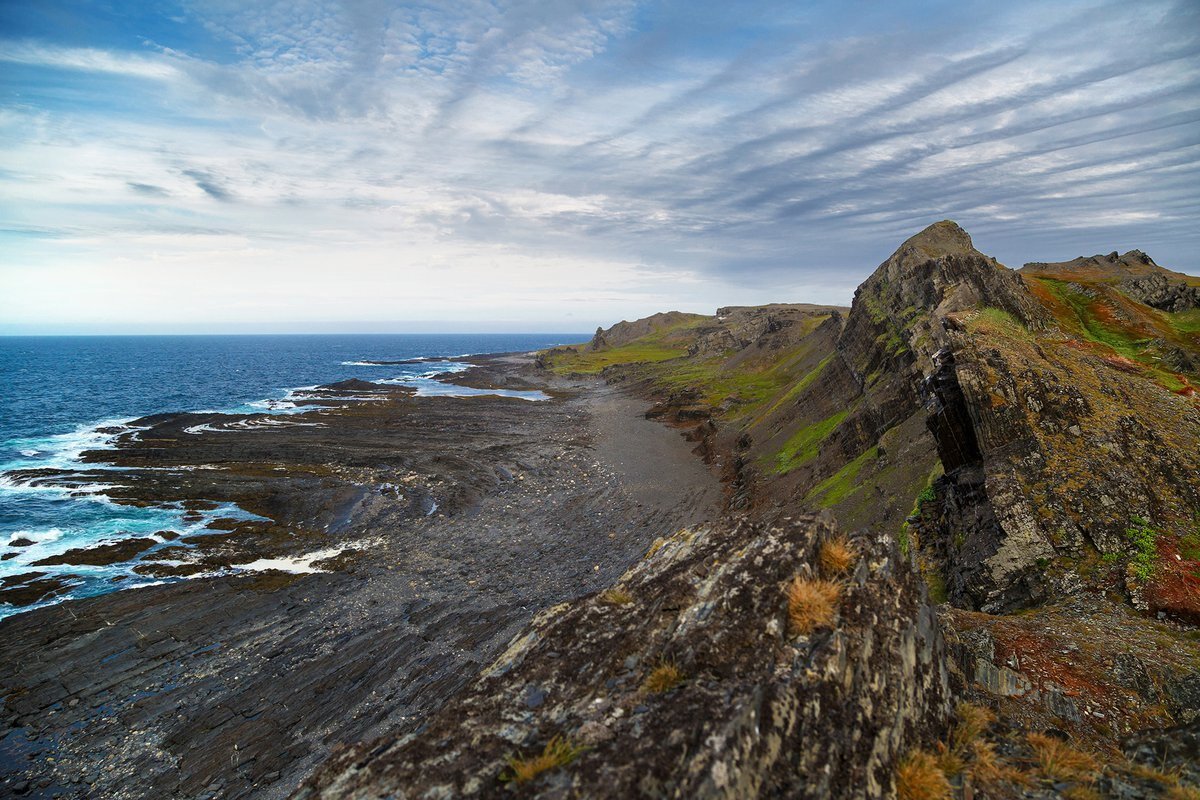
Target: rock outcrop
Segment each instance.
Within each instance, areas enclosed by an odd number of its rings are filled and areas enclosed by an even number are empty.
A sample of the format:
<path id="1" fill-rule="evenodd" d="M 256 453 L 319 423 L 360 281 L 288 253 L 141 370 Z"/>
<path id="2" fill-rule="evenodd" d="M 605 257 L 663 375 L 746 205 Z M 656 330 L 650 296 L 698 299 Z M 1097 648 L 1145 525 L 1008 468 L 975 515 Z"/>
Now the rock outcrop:
<path id="1" fill-rule="evenodd" d="M 605 375 L 660 397 L 661 417 L 683 423 L 683 408 L 710 408 L 697 430 L 706 458 L 726 465 L 733 505 L 759 517 L 798 507 L 832 509 L 842 525 L 871 537 L 897 536 L 942 608 L 942 625 L 950 638 L 957 696 L 992 707 L 998 715 L 995 746 L 1005 757 L 1029 764 L 1040 744 L 1012 741 L 1024 733 L 1051 730 L 1084 748 L 1119 748 L 1118 736 L 1153 727 L 1174 732 L 1200 714 L 1200 700 L 1189 687 L 1200 685 L 1200 649 L 1186 631 L 1200 620 L 1200 414 L 1195 387 L 1200 377 L 1200 336 L 1190 298 L 1200 279 L 1161 269 L 1139 251 L 1013 271 L 978 251 L 962 228 L 947 220 L 911 237 L 859 287 L 849 313 L 835 312 L 801 333 L 749 327 L 744 321 L 773 319 L 772 308 L 723 310 L 715 320 L 692 327 L 685 356 L 652 364 L 609 365 Z M 1141 777 L 1128 765 L 1110 770 L 1103 786 L 1131 797 L 1152 797 L 1170 781 Z M 752 403 L 720 403 L 711 383 L 715 375 L 738 376 L 725 384 L 762 386 Z M 760 378 L 785 369 L 789 382 L 777 386 Z M 1185 735 L 1166 732 L 1163 748 Z"/>
<path id="2" fill-rule="evenodd" d="M 821 544 L 836 536 L 829 518 L 810 516 L 766 526 L 746 522 L 682 531 L 660 543 L 609 590 L 543 613 L 477 681 L 414 736 L 357 745 L 339 754 L 299 791 L 298 798 L 410 798 L 503 797 L 521 761 L 563 748 L 576 757 L 567 764 L 555 763 L 519 787 L 523 797 L 698 798 L 885 796 L 892 793 L 896 763 L 911 747 L 943 730 L 951 710 L 951 681 L 933 611 L 925 601 L 919 578 L 888 537 L 856 540 L 860 555 L 847 580 L 832 624 L 802 635 L 789 626 L 788 585 L 798 576 L 817 576 Z"/>
<path id="3" fill-rule="evenodd" d="M 1032 275 L 1077 279 L 1114 285 L 1125 294 L 1149 306 L 1168 312 L 1181 312 L 1200 307 L 1200 278 L 1169 270 L 1159 266 L 1145 253 L 1139 250 L 1132 250 L 1123 254 L 1115 252 L 1053 263 L 1035 262 L 1026 264 L 1020 271 Z"/>
<path id="4" fill-rule="evenodd" d="M 606 347 L 618 347 L 645 336 L 671 330 L 692 322 L 703 320 L 704 316 L 674 311 L 658 313 L 632 322 L 623 320 L 606 329 L 598 329 L 593 337 L 591 345 L 594 350 Z"/>

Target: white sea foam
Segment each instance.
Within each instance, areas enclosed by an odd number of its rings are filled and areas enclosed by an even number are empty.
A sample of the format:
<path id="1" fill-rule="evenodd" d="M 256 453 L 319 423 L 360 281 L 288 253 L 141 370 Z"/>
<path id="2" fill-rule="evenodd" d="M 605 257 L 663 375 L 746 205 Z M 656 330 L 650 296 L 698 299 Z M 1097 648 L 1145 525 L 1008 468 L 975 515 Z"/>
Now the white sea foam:
<path id="1" fill-rule="evenodd" d="M 433 379 L 431 375 L 440 373 L 431 373 L 428 375 L 378 380 L 372 382 L 383 384 L 408 386 L 414 388 L 418 396 L 464 397 L 481 396 L 499 396 L 534 401 L 550 400 L 549 395 L 539 390 L 520 390 L 493 388 L 485 389 L 463 386 Z"/>
<path id="2" fill-rule="evenodd" d="M 347 550 L 349 545 L 319 550 L 302 556 L 259 559 L 251 563 L 232 565 L 237 570 L 260 572 L 265 571 L 278 571 L 296 574 L 314 573 L 324 571 L 314 567 L 314 562 L 334 557 Z"/>
<path id="3" fill-rule="evenodd" d="M 279 420 L 271 418 L 253 418 L 249 419 L 241 419 L 220 423 L 205 423 L 187 427 L 183 429 L 184 433 L 195 435 L 207 432 L 249 431 L 260 431 L 276 429 L 287 427 L 326 427 L 328 423 L 320 422 L 307 422 L 291 420 Z"/>
<path id="4" fill-rule="evenodd" d="M 63 534 L 62 530 L 58 528 L 52 528 L 42 531 L 19 530 L 11 534 L 6 543 L 10 545 L 15 541 L 23 539 L 38 544 L 53 542 L 62 538 Z"/>

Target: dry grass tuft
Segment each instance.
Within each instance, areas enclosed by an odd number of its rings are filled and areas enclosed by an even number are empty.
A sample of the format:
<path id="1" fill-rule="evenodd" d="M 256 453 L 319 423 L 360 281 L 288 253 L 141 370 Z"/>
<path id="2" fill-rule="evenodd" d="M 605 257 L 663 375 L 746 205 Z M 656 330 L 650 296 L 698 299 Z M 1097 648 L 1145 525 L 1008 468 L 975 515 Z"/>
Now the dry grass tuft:
<path id="1" fill-rule="evenodd" d="M 1031 733 L 1026 736 L 1026 741 L 1033 750 L 1035 762 L 1041 772 L 1052 779 L 1065 780 L 1092 781 L 1099 766 L 1094 757 L 1073 748 L 1059 739 L 1039 733 Z"/>
<path id="2" fill-rule="evenodd" d="M 521 758 L 517 756 L 510 756 L 508 760 L 509 771 L 501 778 L 519 784 L 525 783 L 548 771 L 568 764 L 587 748 L 575 745 L 562 736 L 556 736 L 548 742 L 540 755 L 527 758 Z"/>
<path id="3" fill-rule="evenodd" d="M 951 735 L 951 748 L 965 754 L 995 720 L 995 716 L 989 709 L 969 703 L 960 703 L 956 709 L 957 722 Z"/>
<path id="4" fill-rule="evenodd" d="M 856 549 L 845 535 L 839 535 L 822 543 L 819 555 L 819 564 L 823 575 L 833 578 L 843 575 L 851 569 L 856 561 L 858 556 Z"/>
<path id="5" fill-rule="evenodd" d="M 1102 800 L 1102 795 L 1090 786 L 1082 785 L 1073 785 L 1065 789 L 1062 793 L 1063 800 Z"/>
<path id="6" fill-rule="evenodd" d="M 598 598 L 599 602 L 606 605 L 626 605 L 633 602 L 633 596 L 624 590 L 619 588 L 613 587 L 601 592 Z"/>
<path id="7" fill-rule="evenodd" d="M 685 675 L 673 661 L 663 661 L 647 675 L 641 688 L 647 693 L 659 693 L 667 691 L 675 687 L 685 679 Z"/>
<path id="8" fill-rule="evenodd" d="M 960 703 L 956 710 L 957 721 L 947 744 L 938 742 L 936 758 L 941 769 L 948 776 L 954 776 L 966 771 L 976 751 L 975 744 L 987 744 L 981 739 L 987 728 L 995 719 L 994 714 L 985 708 L 967 703 Z M 984 757 L 995 754 L 985 749 Z"/>
<path id="9" fill-rule="evenodd" d="M 967 770 L 972 781 L 982 787 L 994 786 L 1001 783 L 1008 783 L 1024 786 L 1031 784 L 1031 776 L 1016 766 L 1006 763 L 996 751 L 993 743 L 979 738 L 971 744 L 971 757 Z"/>
<path id="10" fill-rule="evenodd" d="M 835 617 L 836 607 L 841 598 L 842 588 L 840 584 L 833 581 L 801 577 L 797 577 L 789 583 L 787 589 L 789 628 L 793 634 L 806 635 L 819 628 L 831 626 Z"/>
<path id="11" fill-rule="evenodd" d="M 952 796 L 949 782 L 937 763 L 937 759 L 931 754 L 921 749 L 911 753 L 898 767 L 896 777 L 897 794 L 900 800 L 948 800 Z"/>

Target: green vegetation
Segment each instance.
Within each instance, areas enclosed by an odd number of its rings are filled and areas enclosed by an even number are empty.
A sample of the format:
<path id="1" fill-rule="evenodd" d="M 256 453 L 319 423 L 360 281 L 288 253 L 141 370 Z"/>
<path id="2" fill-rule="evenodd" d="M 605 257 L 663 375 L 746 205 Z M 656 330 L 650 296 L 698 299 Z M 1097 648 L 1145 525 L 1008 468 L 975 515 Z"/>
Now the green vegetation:
<path id="1" fill-rule="evenodd" d="M 712 407 L 731 400 L 746 408 L 758 406 L 772 397 L 786 384 L 787 376 L 774 367 L 756 370 L 753 366 L 726 367 L 724 358 L 718 356 L 700 360 L 685 360 L 654 365 L 648 371 L 658 386 L 667 389 L 693 389 L 701 393 L 701 400 Z"/>
<path id="2" fill-rule="evenodd" d="M 1178 545 L 1179 552 L 1182 558 L 1192 561 L 1200 561 L 1200 519 L 1198 519 L 1192 532 L 1184 535 L 1180 537 Z"/>
<path id="3" fill-rule="evenodd" d="M 810 491 L 806 499 L 819 499 L 819 503 L 824 507 L 828 508 L 838 504 L 856 491 L 860 486 L 856 481 L 859 474 L 868 463 L 878 458 L 878 447 L 872 447 L 844 467 L 838 472 L 819 484 Z"/>
<path id="4" fill-rule="evenodd" d="M 653 363 L 676 359 L 686 355 L 691 339 L 688 334 L 700 325 L 710 322 L 710 318 L 695 316 L 665 327 L 619 346 L 592 351 L 589 344 L 576 345 L 571 351 L 546 352 L 549 369 L 559 374 L 598 374 L 606 367 L 618 364 Z"/>
<path id="5" fill-rule="evenodd" d="M 763 416 L 769 415 L 786 403 L 795 399 L 810 385 L 815 381 L 834 356 L 833 352 L 818 363 L 816 367 L 806 374 L 798 381 L 781 397 L 769 407 Z"/>
<path id="6" fill-rule="evenodd" d="M 1150 341 L 1144 337 L 1137 337 L 1130 332 L 1105 323 L 1093 309 L 1094 299 L 1073 290 L 1068 282 L 1050 278 L 1039 278 L 1043 285 L 1047 286 L 1057 299 L 1066 304 L 1074 314 L 1080 333 L 1090 341 L 1108 346 L 1117 353 L 1132 360 L 1141 360 L 1143 347 Z"/>
<path id="7" fill-rule="evenodd" d="M 1200 310 L 1171 314 L 1146 308 L 1141 323 L 1130 320 L 1121 320 L 1114 316 L 1112 309 L 1113 300 L 1104 301 L 1077 291 L 1069 282 L 1047 277 L 1033 279 L 1069 312 L 1071 318 L 1059 320 L 1084 340 L 1107 348 L 1117 355 L 1141 365 L 1162 385 L 1172 391 L 1182 390 L 1186 386 L 1173 372 L 1160 366 L 1154 343 L 1159 338 L 1186 339 L 1192 326 L 1200 326 Z"/>
<path id="8" fill-rule="evenodd" d="M 1200 308 L 1174 313 L 1165 313 L 1164 316 L 1169 325 L 1181 334 L 1195 334 L 1200 333 Z"/>
<path id="9" fill-rule="evenodd" d="M 997 330 L 1003 333 L 1028 337 L 1029 333 L 1024 324 L 1008 311 L 994 307 L 984 307 L 969 321 L 968 326 L 972 331 L 985 330 Z"/>
<path id="10" fill-rule="evenodd" d="M 1126 536 L 1133 545 L 1135 550 L 1131 563 L 1134 575 L 1140 580 L 1148 580 L 1153 574 L 1157 557 L 1157 540 L 1161 533 L 1150 526 L 1149 522 L 1143 518 L 1134 516 L 1132 520 L 1132 525 L 1126 529 Z"/>
<path id="11" fill-rule="evenodd" d="M 930 564 L 923 566 L 921 572 L 926 584 L 930 600 L 936 604 L 943 604 L 947 602 L 948 598 L 948 594 L 945 580 L 941 572 L 936 565 Z"/>
<path id="12" fill-rule="evenodd" d="M 646 337 L 620 347 L 596 351 L 589 350 L 584 345 L 576 354 L 567 356 L 559 355 L 551 361 L 551 369 L 558 374 L 598 374 L 606 367 L 618 364 L 658 362 L 678 358 L 686 354 L 686 350 L 668 345 L 660 341 L 647 341 L 651 337 Z"/>
<path id="13" fill-rule="evenodd" d="M 775 471 L 783 474 L 816 457 L 821 443 L 844 421 L 850 411 L 846 410 L 834 414 L 826 419 L 801 429 L 792 435 L 777 454 Z"/>

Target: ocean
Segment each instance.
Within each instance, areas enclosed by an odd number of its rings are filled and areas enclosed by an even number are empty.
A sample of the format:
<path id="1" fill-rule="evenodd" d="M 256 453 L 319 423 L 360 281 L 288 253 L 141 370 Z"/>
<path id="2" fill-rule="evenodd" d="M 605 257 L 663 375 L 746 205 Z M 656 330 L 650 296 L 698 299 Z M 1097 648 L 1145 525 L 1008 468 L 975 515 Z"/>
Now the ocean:
<path id="1" fill-rule="evenodd" d="M 461 367 L 435 359 L 470 354 L 533 350 L 588 339 L 588 334 L 401 334 L 389 335 L 98 336 L 90 337 L 0 337 L 0 385 L 4 392 L 0 430 L 0 584 L 34 573 L 77 575 L 65 594 L 41 604 L 158 582 L 132 573 L 127 566 L 34 566 L 34 562 L 73 548 L 88 547 L 103 541 L 167 531 L 194 533 L 218 517 L 245 516 L 238 508 L 222 507 L 191 520 L 180 507 L 140 508 L 113 503 L 105 494 L 103 483 L 86 493 L 52 486 L 29 486 L 13 478 L 12 470 L 76 467 L 81 452 L 105 447 L 110 436 L 100 431 L 153 413 L 179 411 L 297 413 L 289 398 L 311 387 L 352 378 L 413 385 L 422 394 L 464 393 L 462 389 L 431 381 L 431 374 Z M 0 617 L 27 610 L 0 602 Z M 426 363 L 395 365 L 369 363 L 424 358 Z M 113 484 L 120 484 L 120 470 L 113 468 Z M 534 400 L 537 393 L 510 392 Z"/>

